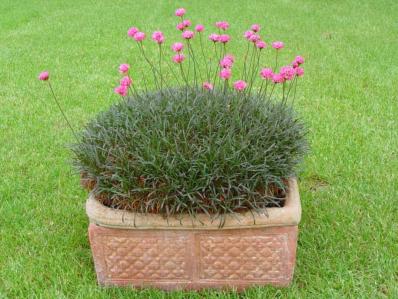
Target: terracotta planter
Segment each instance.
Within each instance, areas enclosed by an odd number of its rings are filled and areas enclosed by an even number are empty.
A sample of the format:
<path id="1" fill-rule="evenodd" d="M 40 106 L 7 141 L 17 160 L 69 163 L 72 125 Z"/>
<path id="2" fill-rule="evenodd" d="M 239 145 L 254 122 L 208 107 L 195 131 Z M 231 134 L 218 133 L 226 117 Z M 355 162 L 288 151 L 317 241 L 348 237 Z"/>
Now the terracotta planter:
<path id="1" fill-rule="evenodd" d="M 253 285 L 266 285 L 287 286 L 292 280 L 295 263 L 298 227 L 301 215 L 300 202 L 296 180 L 291 180 L 285 206 L 281 208 L 270 208 L 259 215 L 255 214 L 255 224 L 251 212 L 239 214 L 238 219 L 228 214 L 223 228 L 219 228 L 219 221 L 212 222 L 206 215 L 199 215 L 195 222 L 187 215 L 179 219 L 171 218 L 167 221 L 162 216 L 154 214 L 146 215 L 108 208 L 102 205 L 91 194 L 87 202 L 86 210 L 90 220 L 89 235 L 98 281 L 101 285 L 129 285 L 137 287 L 154 287 L 168 290 L 177 289 L 226 288 L 234 287 L 240 290 Z"/>

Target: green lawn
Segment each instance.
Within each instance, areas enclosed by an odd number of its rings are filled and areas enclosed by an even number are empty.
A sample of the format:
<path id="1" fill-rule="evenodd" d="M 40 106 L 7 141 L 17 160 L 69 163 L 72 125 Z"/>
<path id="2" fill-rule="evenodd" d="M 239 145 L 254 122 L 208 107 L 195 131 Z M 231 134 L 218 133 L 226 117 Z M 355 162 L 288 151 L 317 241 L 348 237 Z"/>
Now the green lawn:
<path id="1" fill-rule="evenodd" d="M 118 79 L 117 66 L 127 60 L 133 68 L 140 63 L 131 40 L 127 39 L 126 30 L 134 24 L 149 32 L 160 27 L 168 35 L 175 34 L 174 8 L 186 6 L 190 20 L 208 25 L 218 20 L 226 18 L 232 25 L 231 33 L 236 36 L 254 22 L 262 24 L 269 40 L 283 40 L 286 45 L 281 58 L 288 62 L 296 53 L 306 57 L 305 72 L 295 104 L 310 128 L 311 153 L 306 160 L 300 182 L 303 211 L 298 247 L 297 266 L 293 283 L 290 288 L 278 289 L 268 287 L 251 289 L 244 295 L 254 298 L 398 298 L 398 82 L 398 1 L 321 1 L 317 0 L 251 1 L 144 1 L 0 1 L 0 298 L 147 298 L 203 298 L 205 294 L 109 289 L 97 287 L 87 235 L 87 219 L 83 206 L 87 195 L 79 186 L 79 179 L 70 166 L 70 153 L 66 147 L 73 138 L 43 83 L 35 79 L 42 69 L 50 70 L 54 87 L 74 127 L 80 128 L 94 115 L 119 99 L 112 90 Z M 238 298 L 236 293 L 207 292 L 208 298 Z"/>

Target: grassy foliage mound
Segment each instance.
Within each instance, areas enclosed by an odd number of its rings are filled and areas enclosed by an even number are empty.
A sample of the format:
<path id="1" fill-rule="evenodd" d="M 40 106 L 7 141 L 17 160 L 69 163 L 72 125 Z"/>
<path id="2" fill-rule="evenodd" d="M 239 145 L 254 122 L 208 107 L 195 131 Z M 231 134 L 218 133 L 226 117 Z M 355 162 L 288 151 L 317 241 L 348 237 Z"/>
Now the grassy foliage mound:
<path id="1" fill-rule="evenodd" d="M 93 192 L 108 206 L 142 212 L 154 212 L 169 215 L 183 213 L 197 214 L 202 212 L 216 215 L 250 209 L 254 210 L 282 204 L 286 188 L 286 178 L 293 176 L 306 151 L 305 129 L 301 121 L 297 117 L 290 106 L 280 102 L 275 102 L 256 95 L 246 96 L 233 93 L 224 93 L 195 90 L 177 89 L 132 97 L 112 106 L 109 110 L 100 114 L 85 127 L 80 142 L 74 146 L 75 162 L 79 170 L 96 183 Z"/>

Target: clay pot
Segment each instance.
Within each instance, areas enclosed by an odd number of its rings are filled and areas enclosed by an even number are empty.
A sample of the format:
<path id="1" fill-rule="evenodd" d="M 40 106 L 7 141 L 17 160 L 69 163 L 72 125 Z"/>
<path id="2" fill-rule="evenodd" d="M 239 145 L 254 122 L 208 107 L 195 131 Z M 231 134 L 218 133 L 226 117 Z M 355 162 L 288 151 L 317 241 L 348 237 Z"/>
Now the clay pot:
<path id="1" fill-rule="evenodd" d="M 297 183 L 293 178 L 289 183 L 289 189 L 284 207 L 280 208 L 269 208 L 259 214 L 249 212 L 226 216 L 224 226 L 220 229 L 218 220 L 212 221 L 206 214 L 200 215 L 194 221 L 187 215 L 177 218 L 171 217 L 167 220 L 159 214 L 142 214 L 109 208 L 101 204 L 91 194 L 86 205 L 87 214 L 90 220 L 89 237 L 99 284 L 109 286 L 153 287 L 168 290 L 180 289 L 227 288 L 236 288 L 240 290 L 253 285 L 264 285 L 287 286 L 292 280 L 295 264 L 298 228 L 301 215 L 301 209 Z"/>

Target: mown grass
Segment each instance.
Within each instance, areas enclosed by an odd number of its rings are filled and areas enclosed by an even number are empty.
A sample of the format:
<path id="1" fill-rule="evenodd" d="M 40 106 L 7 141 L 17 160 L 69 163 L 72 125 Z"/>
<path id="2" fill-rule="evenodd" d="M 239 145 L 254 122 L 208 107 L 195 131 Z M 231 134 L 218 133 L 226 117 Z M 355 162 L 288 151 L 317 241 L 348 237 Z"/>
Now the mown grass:
<path id="1" fill-rule="evenodd" d="M 69 162 L 70 153 L 66 146 L 73 138 L 46 89 L 36 78 L 40 70 L 47 69 L 51 71 L 54 86 L 74 126 L 78 129 L 97 113 L 118 100 L 111 90 L 118 77 L 115 70 L 119 64 L 128 60 L 131 65 L 140 65 L 138 58 L 130 49 L 134 46 L 126 37 L 126 30 L 133 24 L 149 30 L 170 26 L 166 34 L 173 32 L 175 21 L 172 13 L 177 6 L 187 7 L 190 19 L 208 24 L 220 19 L 228 19 L 233 25 L 231 31 L 236 34 L 254 22 L 262 23 L 269 39 L 281 39 L 287 44 L 283 56 L 288 59 L 297 53 L 306 57 L 306 73 L 295 104 L 309 126 L 312 151 L 306 162 L 300 181 L 303 210 L 295 278 L 290 288 L 278 289 L 268 287 L 251 289 L 241 296 L 253 298 L 398 298 L 398 156 L 398 99 L 397 95 L 398 67 L 398 4 L 394 1 L 267 1 L 120 1 L 27 1 L 0 2 L 0 187 L 0 298 L 105 298 L 122 296 L 128 298 L 239 298 L 237 293 L 165 293 L 153 290 L 139 291 L 124 289 L 101 288 L 97 286 L 86 232 L 87 220 L 84 210 L 85 193 L 79 186 L 79 177 L 72 172 Z"/>

